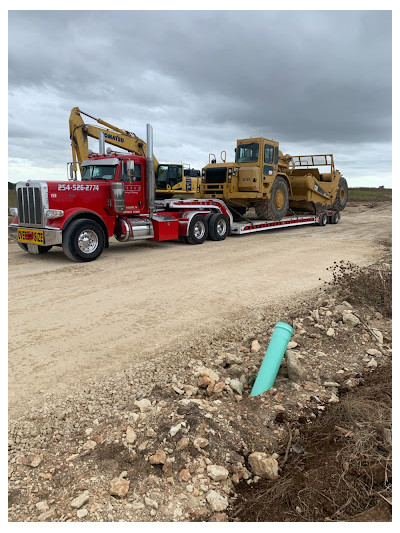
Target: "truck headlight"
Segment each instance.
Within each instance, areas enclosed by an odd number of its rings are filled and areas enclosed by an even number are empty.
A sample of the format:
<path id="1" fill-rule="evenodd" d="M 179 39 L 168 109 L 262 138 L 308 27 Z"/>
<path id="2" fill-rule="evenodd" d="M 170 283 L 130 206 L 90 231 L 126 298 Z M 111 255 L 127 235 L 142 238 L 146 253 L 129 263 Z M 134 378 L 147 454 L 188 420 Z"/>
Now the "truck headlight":
<path id="1" fill-rule="evenodd" d="M 50 209 L 46 210 L 46 218 L 51 219 L 59 218 L 64 216 L 64 211 L 62 210 L 61 210 Z"/>
<path id="2" fill-rule="evenodd" d="M 9 214 L 10 216 L 14 216 L 14 217 L 18 216 L 18 208 L 12 207 L 13 208 L 9 208 Z"/>

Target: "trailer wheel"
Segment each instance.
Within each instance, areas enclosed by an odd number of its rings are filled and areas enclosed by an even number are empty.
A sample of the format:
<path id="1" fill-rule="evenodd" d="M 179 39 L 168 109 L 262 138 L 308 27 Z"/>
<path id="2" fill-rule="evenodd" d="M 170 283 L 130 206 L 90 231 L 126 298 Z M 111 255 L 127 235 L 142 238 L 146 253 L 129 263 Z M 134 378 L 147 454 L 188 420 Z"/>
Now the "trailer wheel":
<path id="1" fill-rule="evenodd" d="M 208 222 L 209 238 L 215 241 L 221 241 L 225 239 L 230 232 L 230 223 L 228 217 L 220 213 L 216 213 L 218 214 L 213 214 L 210 218 Z"/>
<path id="2" fill-rule="evenodd" d="M 69 225 L 64 233 L 62 246 L 65 254 L 70 260 L 77 262 L 88 262 L 97 259 L 103 251 L 105 246 L 105 237 L 102 228 L 94 221 L 87 219 L 80 219 L 73 222 Z"/>
<path id="3" fill-rule="evenodd" d="M 326 226 L 326 225 L 328 221 L 328 217 L 326 213 L 324 212 L 320 214 L 318 225 L 321 226 Z"/>
<path id="4" fill-rule="evenodd" d="M 44 246 L 38 245 L 38 250 L 39 254 L 42 254 L 47 253 L 50 249 L 51 251 L 52 246 Z M 28 245 L 25 243 L 18 242 L 18 244 L 22 250 L 23 249 L 25 252 L 30 253 L 32 252 L 29 252 Z"/>
<path id="5" fill-rule="evenodd" d="M 268 200 L 264 200 L 260 201 L 255 204 L 255 209 L 257 217 L 261 219 L 274 220 L 279 220 L 285 216 L 289 207 L 289 188 L 284 178 L 277 176 L 271 188 L 271 198 Z"/>
<path id="6" fill-rule="evenodd" d="M 186 238 L 188 244 L 201 244 L 207 239 L 208 233 L 208 228 L 207 223 L 204 217 L 200 215 L 196 215 L 191 219 L 189 227 L 188 234 Z"/>
<path id="7" fill-rule="evenodd" d="M 338 188 L 335 201 L 333 205 L 336 210 L 340 211 L 344 209 L 347 203 L 348 197 L 348 187 L 347 182 L 345 178 L 341 177 L 338 184 Z"/>
<path id="8" fill-rule="evenodd" d="M 339 221 L 339 214 L 336 210 L 329 218 L 331 219 L 329 220 L 331 224 L 337 224 Z"/>

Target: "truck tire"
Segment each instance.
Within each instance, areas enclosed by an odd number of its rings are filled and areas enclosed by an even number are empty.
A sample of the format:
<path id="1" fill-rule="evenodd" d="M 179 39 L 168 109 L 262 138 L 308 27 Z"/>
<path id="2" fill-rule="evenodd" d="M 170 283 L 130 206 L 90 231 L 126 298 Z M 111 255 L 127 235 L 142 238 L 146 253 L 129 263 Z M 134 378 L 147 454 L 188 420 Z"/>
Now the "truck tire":
<path id="1" fill-rule="evenodd" d="M 208 226 L 204 216 L 199 215 L 194 215 L 190 222 L 187 238 L 186 239 L 189 244 L 201 244 L 207 239 L 208 235 Z"/>
<path id="2" fill-rule="evenodd" d="M 43 254 L 49 252 L 47 251 L 51 250 L 52 246 L 44 246 L 38 245 L 38 250 L 39 254 Z M 30 253 L 28 247 L 26 243 L 22 243 L 18 242 L 18 244 L 22 250 L 23 249 L 25 252 Z"/>
<path id="3" fill-rule="evenodd" d="M 257 217 L 261 219 L 272 220 L 279 220 L 285 216 L 289 207 L 289 188 L 284 178 L 277 176 L 271 188 L 271 198 L 268 200 L 264 200 L 260 201 L 255 204 L 255 209 Z"/>
<path id="4" fill-rule="evenodd" d="M 69 225 L 64 233 L 62 246 L 65 254 L 70 260 L 77 262 L 88 262 L 97 259 L 103 251 L 105 246 L 105 237 L 102 229 L 99 224 L 92 220 L 88 219 L 79 219 L 74 221 Z"/>
<path id="5" fill-rule="evenodd" d="M 326 226 L 326 225 L 328 221 L 328 217 L 326 213 L 327 212 L 324 212 L 320 214 L 319 220 L 317 225 L 322 226 Z"/>
<path id="6" fill-rule="evenodd" d="M 216 241 L 221 241 L 225 239 L 229 235 L 230 231 L 230 222 L 227 216 L 220 213 L 216 213 L 211 216 L 208 221 L 209 239 Z"/>
<path id="7" fill-rule="evenodd" d="M 338 188 L 335 201 L 333 205 L 334 209 L 338 211 L 340 211 L 344 209 L 347 203 L 348 197 L 348 187 L 347 182 L 345 178 L 341 177 L 339 181 Z"/>
<path id="8" fill-rule="evenodd" d="M 329 222 L 332 224 L 337 224 L 339 221 L 339 215 L 338 211 L 335 211 L 329 218 Z"/>

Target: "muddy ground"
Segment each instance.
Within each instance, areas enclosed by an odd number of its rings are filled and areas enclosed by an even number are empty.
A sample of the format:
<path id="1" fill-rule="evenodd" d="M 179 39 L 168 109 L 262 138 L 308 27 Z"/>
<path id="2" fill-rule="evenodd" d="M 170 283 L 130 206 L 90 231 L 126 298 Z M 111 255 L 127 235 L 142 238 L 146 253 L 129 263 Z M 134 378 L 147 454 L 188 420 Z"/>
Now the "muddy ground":
<path id="1" fill-rule="evenodd" d="M 349 207 L 338 227 L 296 229 L 296 234 L 272 232 L 257 240 L 256 252 L 242 240 L 228 239 L 216 256 L 203 259 L 212 282 L 207 285 L 200 268 L 201 287 L 191 270 L 198 295 L 187 279 L 163 283 L 152 273 L 153 292 L 148 303 L 143 299 L 148 285 L 145 262 L 162 255 L 172 275 L 174 253 L 169 246 L 127 251 L 115 244 L 121 274 L 129 267 L 142 276 L 138 291 L 147 310 L 158 293 L 170 295 L 159 300 L 161 322 L 154 330 L 159 334 L 149 339 L 132 318 L 145 319 L 132 309 L 123 293 L 124 278 L 115 280 L 113 248 L 83 277 L 57 251 L 45 257 L 33 257 L 10 251 L 10 345 L 9 521 L 223 521 L 230 520 L 351 521 L 369 510 L 373 521 L 390 520 L 391 460 L 388 436 L 391 429 L 387 408 L 381 426 L 375 428 L 372 466 L 381 481 L 367 484 L 372 490 L 356 503 L 332 499 L 330 507 L 317 506 L 321 514 L 310 512 L 309 500 L 288 499 L 279 518 L 254 505 L 254 494 L 260 501 L 271 483 L 286 483 L 297 472 L 318 469 L 317 459 L 308 467 L 310 461 L 327 435 L 335 449 L 358 435 L 351 424 L 335 423 L 342 430 L 309 432 L 318 423 L 334 410 L 346 396 L 374 383 L 374 375 L 386 376 L 382 393 L 390 394 L 391 334 L 390 304 L 379 291 L 389 288 L 390 205 Z M 273 389 L 254 399 L 248 395 L 277 319 L 287 321 L 295 327 L 292 342 Z M 225 257 L 233 257 L 243 242 L 243 263 L 228 262 L 234 279 L 257 263 L 262 282 L 253 287 L 249 280 L 234 299 L 227 283 Z M 60 313 L 49 312 L 50 296 L 37 287 L 46 285 L 51 280 L 49 292 L 65 303 L 67 320 L 82 327 L 74 332 L 59 324 L 59 342 L 50 334 L 52 321 L 61 322 Z M 115 330 L 88 318 L 105 316 L 99 302 L 107 302 L 110 324 L 116 324 L 116 299 L 131 319 Z M 268 480 L 250 465 L 250 455 L 260 452 L 278 477 Z M 357 480 L 358 459 L 343 455 L 339 477 L 348 472 Z M 41 282 L 31 291 L 17 292 L 18 280 L 22 273 Z M 82 281 L 82 294 L 65 290 L 62 280 L 64 276 Z M 33 301 L 44 311 L 48 327 L 44 336 L 35 326 L 35 321 L 45 327 L 45 318 L 28 312 Z M 186 265 L 195 265 L 196 255 L 201 247 L 188 247 Z M 91 292 L 85 292 L 86 284 L 98 300 L 87 315 L 83 302 L 90 302 Z M 197 307 L 187 309 L 184 290 L 190 290 Z M 240 514 L 243 503 L 254 508 L 251 516 Z M 209 317 L 192 325 L 193 317 L 203 316 L 206 308 Z M 361 273 L 340 260 L 363 265 Z M 175 310 L 174 334 L 167 308 Z M 59 358 L 49 358 L 49 352 L 57 345 Z M 210 304 L 213 294 L 222 307 Z M 140 349 L 129 346 L 128 340 L 139 343 Z M 23 316 L 18 323 L 15 305 Z M 114 278 L 116 298 L 110 288 Z M 324 279 L 337 281 L 324 286 Z M 291 290 L 298 297 L 287 298 Z M 301 275 L 294 275 L 301 264 Z"/>

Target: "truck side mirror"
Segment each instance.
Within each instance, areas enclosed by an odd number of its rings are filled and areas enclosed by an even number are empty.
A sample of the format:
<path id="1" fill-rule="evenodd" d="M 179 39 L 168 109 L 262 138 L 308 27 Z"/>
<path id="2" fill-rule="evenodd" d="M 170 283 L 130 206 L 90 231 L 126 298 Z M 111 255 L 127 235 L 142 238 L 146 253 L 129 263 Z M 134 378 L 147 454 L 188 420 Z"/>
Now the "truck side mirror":
<path id="1" fill-rule="evenodd" d="M 133 178 L 135 177 L 135 162 L 131 160 L 128 160 L 127 163 L 127 173 L 128 177 Z"/>

